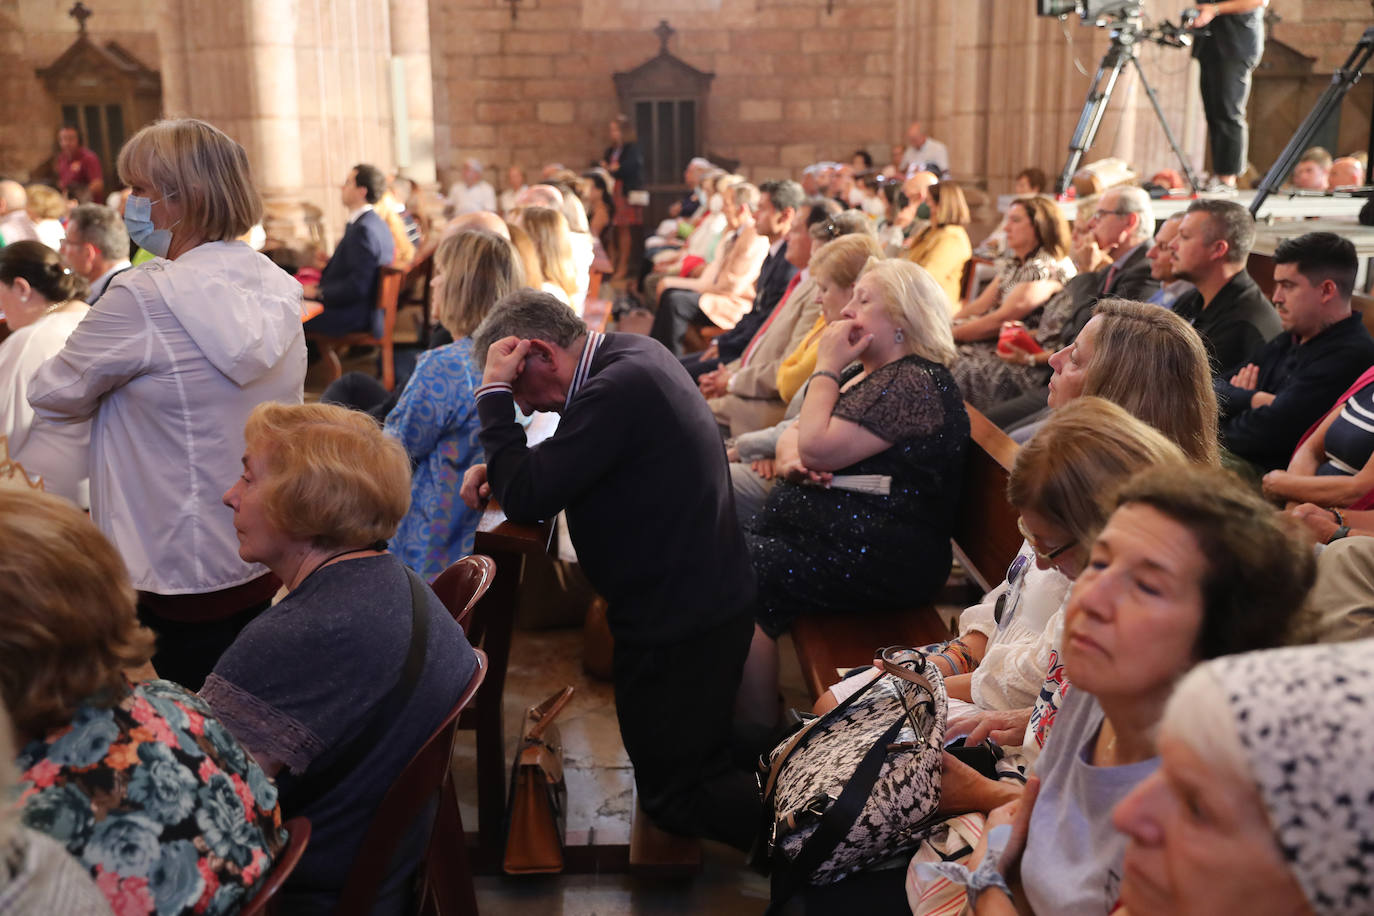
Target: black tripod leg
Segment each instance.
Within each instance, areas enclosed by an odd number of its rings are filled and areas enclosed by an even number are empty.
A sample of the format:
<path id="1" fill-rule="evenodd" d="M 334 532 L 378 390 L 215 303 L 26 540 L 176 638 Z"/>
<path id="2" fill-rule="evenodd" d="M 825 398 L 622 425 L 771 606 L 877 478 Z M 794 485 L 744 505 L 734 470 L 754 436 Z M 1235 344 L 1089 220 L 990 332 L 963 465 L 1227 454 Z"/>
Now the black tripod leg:
<path id="1" fill-rule="evenodd" d="M 1131 58 L 1138 76 L 1168 141 L 1182 168 L 1184 176 L 1193 192 L 1197 193 L 1199 189 L 1195 176 L 1184 154 L 1175 137 L 1153 89 L 1147 79 L 1138 57 L 1132 56 Z"/>
<path id="2" fill-rule="evenodd" d="M 1120 47 L 1111 47 L 1104 56 L 1097 70 L 1089 90 L 1069 147 L 1070 153 L 1056 188 L 1057 193 L 1064 193 L 1084 154 L 1092 145 L 1117 81 L 1129 55 Z M 1105 73 L 1107 77 L 1105 87 L 1102 82 Z"/>
<path id="3" fill-rule="evenodd" d="M 1370 27 L 1358 42 L 1344 65 L 1336 70 L 1330 83 L 1264 177 L 1249 208 L 1252 216 L 1256 216 L 1265 200 L 1280 184 L 1332 112 L 1338 109 L 1346 94 L 1360 78 L 1374 51 L 1374 27 Z"/>

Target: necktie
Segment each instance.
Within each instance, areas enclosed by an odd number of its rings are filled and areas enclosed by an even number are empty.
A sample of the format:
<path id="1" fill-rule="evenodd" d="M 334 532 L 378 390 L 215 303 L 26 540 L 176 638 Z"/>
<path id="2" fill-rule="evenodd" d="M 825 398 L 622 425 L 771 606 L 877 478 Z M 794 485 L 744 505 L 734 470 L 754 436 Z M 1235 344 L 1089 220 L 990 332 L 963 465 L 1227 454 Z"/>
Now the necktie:
<path id="1" fill-rule="evenodd" d="M 791 280 L 783 295 L 768 317 L 751 340 L 741 358 L 740 365 L 741 369 L 747 366 L 754 351 L 764 335 L 768 328 L 782 310 L 789 297 L 801 280 L 800 270 Z"/>
<path id="2" fill-rule="evenodd" d="M 1113 263 L 1107 275 L 1103 288 L 1103 295 L 1109 295 L 1112 289 L 1114 280 L 1118 272 L 1117 264 Z"/>

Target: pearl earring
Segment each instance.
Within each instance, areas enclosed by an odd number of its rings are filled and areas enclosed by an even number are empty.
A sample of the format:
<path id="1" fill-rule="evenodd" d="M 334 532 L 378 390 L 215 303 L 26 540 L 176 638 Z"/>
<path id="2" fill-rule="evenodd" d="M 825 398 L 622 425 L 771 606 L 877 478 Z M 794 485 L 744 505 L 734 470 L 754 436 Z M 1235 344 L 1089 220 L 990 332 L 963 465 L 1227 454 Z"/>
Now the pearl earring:
<path id="1" fill-rule="evenodd" d="M 896 343 L 901 344 L 904 340 L 904 332 L 900 327 L 895 330 L 894 338 Z"/>

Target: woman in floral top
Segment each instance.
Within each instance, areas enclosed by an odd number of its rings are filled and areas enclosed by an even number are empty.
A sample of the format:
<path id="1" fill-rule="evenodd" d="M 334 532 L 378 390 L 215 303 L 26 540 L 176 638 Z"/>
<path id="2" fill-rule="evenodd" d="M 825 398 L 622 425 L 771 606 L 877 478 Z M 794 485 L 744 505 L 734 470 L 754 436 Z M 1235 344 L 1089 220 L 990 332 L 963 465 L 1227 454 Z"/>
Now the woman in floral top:
<path id="1" fill-rule="evenodd" d="M 12 713 L 18 739 L 19 797 L 24 825 L 58 840 L 89 872 L 116 916 L 235 913 L 251 896 L 284 843 L 274 785 L 197 696 L 168 681 L 130 685 L 124 671 L 146 664 L 152 653 L 153 635 L 137 623 L 132 589 L 119 555 L 83 514 L 57 498 L 36 492 L 0 491 L 0 693 Z"/>

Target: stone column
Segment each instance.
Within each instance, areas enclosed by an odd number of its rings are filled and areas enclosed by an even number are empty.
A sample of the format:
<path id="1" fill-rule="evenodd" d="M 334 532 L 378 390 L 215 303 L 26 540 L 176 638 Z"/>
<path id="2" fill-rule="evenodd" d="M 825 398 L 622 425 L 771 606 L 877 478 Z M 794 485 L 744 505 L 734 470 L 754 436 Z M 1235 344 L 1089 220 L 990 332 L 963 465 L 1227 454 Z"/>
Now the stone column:
<path id="1" fill-rule="evenodd" d="M 270 237 L 291 238 L 304 236 L 304 214 L 300 197 L 303 181 L 299 98 L 297 86 L 297 16 L 294 5 L 288 9 L 274 0 L 245 0 L 247 46 L 244 50 L 252 87 L 252 110 L 244 113 L 244 142 L 266 205 L 265 228 Z"/>
<path id="2" fill-rule="evenodd" d="M 437 179 L 436 170 L 434 113 L 429 10 L 429 0 L 389 0 L 392 59 L 400 60 L 405 82 L 406 121 L 397 128 L 408 133 L 410 159 L 409 164 L 402 167 L 398 164 L 402 173 L 423 186 L 434 186 Z"/>

